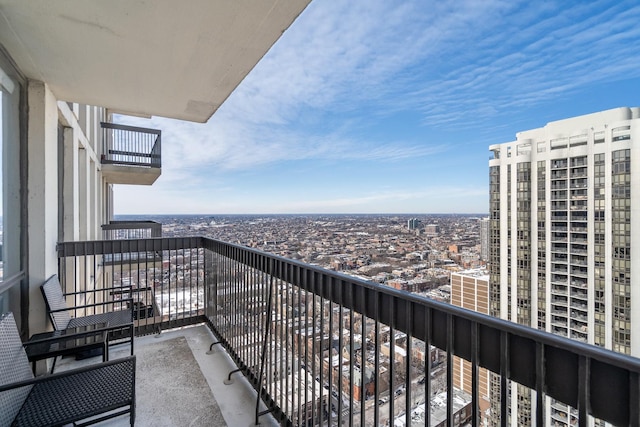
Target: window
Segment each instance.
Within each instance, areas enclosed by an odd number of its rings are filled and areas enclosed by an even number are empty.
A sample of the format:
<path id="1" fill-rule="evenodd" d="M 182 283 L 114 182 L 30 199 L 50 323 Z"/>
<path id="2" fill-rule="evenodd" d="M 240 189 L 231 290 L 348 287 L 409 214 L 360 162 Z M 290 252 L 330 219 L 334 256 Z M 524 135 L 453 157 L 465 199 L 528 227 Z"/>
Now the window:
<path id="1" fill-rule="evenodd" d="M 604 131 L 600 131 L 598 132 L 594 132 L 594 143 L 596 144 L 600 143 L 604 143 L 605 137 L 605 133 Z"/>
<path id="2" fill-rule="evenodd" d="M 20 121 L 20 105 L 23 87 L 18 75 L 5 57 L 0 52 L 0 189 L 1 193 L 0 202 L 0 312 L 13 311 L 16 315 L 16 320 L 20 321 L 20 291 L 19 287 L 21 275 L 23 252 L 21 248 L 21 185 L 20 150 L 21 144 Z"/>

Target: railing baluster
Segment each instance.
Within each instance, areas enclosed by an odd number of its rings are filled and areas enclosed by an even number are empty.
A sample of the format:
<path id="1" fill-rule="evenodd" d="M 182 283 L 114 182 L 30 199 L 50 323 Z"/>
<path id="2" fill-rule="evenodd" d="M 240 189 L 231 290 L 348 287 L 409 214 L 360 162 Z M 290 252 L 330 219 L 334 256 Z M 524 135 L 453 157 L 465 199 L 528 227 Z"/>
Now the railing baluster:
<path id="1" fill-rule="evenodd" d="M 544 380 L 545 374 L 544 347 L 542 343 L 536 343 L 536 415 L 536 425 L 540 427 L 544 426 L 545 420 L 545 405 L 544 390 L 545 384 Z"/>
<path id="2" fill-rule="evenodd" d="M 329 400 L 328 405 L 325 403 L 324 382 L 325 381 L 324 374 L 324 360 L 322 356 L 325 344 L 325 316 L 324 314 L 325 300 L 323 296 L 320 297 L 320 348 L 318 352 L 318 357 L 320 365 L 320 370 L 319 374 L 320 380 L 320 394 L 321 410 L 319 420 L 322 426 L 325 419 L 324 414 L 326 412 L 330 413 L 330 391 L 327 399 Z M 323 290 L 325 282 L 325 276 L 321 274 L 320 279 L 321 290 Z M 323 410 L 326 405 L 327 409 Z"/>
<path id="3" fill-rule="evenodd" d="M 302 375 L 303 367 L 301 361 L 301 338 L 300 334 L 301 332 L 300 328 L 301 324 L 300 320 L 301 312 L 301 302 L 300 300 L 301 294 L 298 289 L 297 296 L 297 315 L 294 321 L 294 325 L 292 329 L 296 336 L 295 345 L 295 351 L 297 355 L 298 368 L 293 371 L 297 373 L 297 419 L 299 424 L 302 419 L 302 407 L 303 403 L 302 394 L 302 383 L 303 385 Z M 300 270 L 299 268 L 295 268 L 294 273 L 295 283 L 301 284 Z M 305 363 L 304 368 L 305 386 L 306 384 L 306 365 Z M 306 397 L 306 386 L 304 389 Z M 303 402 L 306 403 L 306 398 Z"/>
<path id="4" fill-rule="evenodd" d="M 314 405 L 315 400 L 312 392 L 316 389 L 316 377 L 313 369 L 309 372 L 311 365 L 309 362 L 309 309 L 309 286 L 311 286 L 312 272 L 310 271 L 305 271 L 305 275 L 304 306 L 304 355 L 305 377 L 306 382 L 304 399 L 306 406 L 304 421 L 307 425 L 313 417 Z M 309 386 L 311 386 L 311 406 L 309 409 Z M 310 380 L 312 384 L 308 384 Z"/>
<path id="5" fill-rule="evenodd" d="M 508 342 L 508 336 L 506 331 L 502 331 L 500 334 L 500 378 L 501 388 L 500 393 L 501 415 L 501 425 L 505 427 L 508 425 L 508 410 L 509 406 L 508 397 L 508 357 L 509 353 Z"/>
<path id="6" fill-rule="evenodd" d="M 338 305 L 338 365 L 336 383 L 336 390 L 338 401 L 338 425 L 343 425 L 343 414 L 344 410 L 343 405 L 343 392 L 342 388 L 343 372 L 343 366 L 344 332 L 344 327 L 343 323 L 344 319 L 343 305 L 342 300 Z M 336 282 L 341 285 L 342 285 L 342 282 Z"/>
<path id="7" fill-rule="evenodd" d="M 354 290 L 352 286 L 348 286 L 349 291 L 349 299 L 352 303 L 352 307 L 349 311 L 349 345 L 350 349 L 349 356 L 349 400 L 350 404 L 349 411 L 349 425 L 353 425 L 355 412 L 354 407 L 354 360 L 355 356 L 354 343 L 354 337 L 355 333 L 354 326 L 354 312 L 353 308 L 354 296 Z M 364 373 L 361 372 L 360 379 L 360 390 L 363 391 L 363 381 Z M 346 282 L 342 282 L 343 287 L 347 286 Z"/>
<path id="8" fill-rule="evenodd" d="M 395 394 L 396 390 L 395 377 L 396 356 L 395 351 L 395 308 L 393 302 L 388 306 L 390 319 L 389 330 L 389 382 L 390 386 L 389 393 L 389 412 L 388 421 L 389 425 L 393 425 L 393 421 L 395 416 Z"/>
<path id="9" fill-rule="evenodd" d="M 472 370 L 471 374 L 472 388 L 472 408 L 471 425 L 475 427 L 479 426 L 479 401 L 478 360 L 478 352 L 479 348 L 478 341 L 478 324 L 474 321 L 471 325 L 471 364 Z"/>
<path id="10" fill-rule="evenodd" d="M 640 405 L 636 403 L 640 401 L 640 372 L 630 372 L 629 377 L 629 399 L 628 399 L 631 404 L 629 406 L 629 420 L 631 420 L 630 424 L 636 427 L 640 426 Z"/>
<path id="11" fill-rule="evenodd" d="M 432 312 L 430 307 L 426 307 L 425 310 L 425 371 L 425 426 L 428 427 L 431 425 L 431 407 L 430 403 L 432 394 L 431 389 L 432 384 L 431 383 L 431 350 L 432 318 Z"/>
<path id="12" fill-rule="evenodd" d="M 447 424 L 449 427 L 453 427 L 453 420 L 454 416 L 453 405 L 453 397 L 454 393 L 453 380 L 453 348 L 454 338 L 453 317 L 451 314 L 447 314 L 446 333 L 446 343 L 447 361 L 446 372 L 447 394 Z"/>
<path id="13" fill-rule="evenodd" d="M 380 425 L 380 387 L 381 385 L 379 380 L 380 372 L 380 323 L 379 321 L 381 312 L 380 303 L 380 294 L 377 290 L 374 294 L 375 295 L 374 310 L 375 320 L 374 329 L 375 351 L 374 360 L 376 376 L 375 385 L 375 399 L 374 403 L 375 407 L 374 416 L 374 425 L 376 426 Z"/>
<path id="14" fill-rule="evenodd" d="M 578 422 L 579 427 L 586 427 L 588 424 L 588 419 L 587 415 L 590 411 L 589 404 L 590 391 L 589 387 L 590 381 L 590 359 L 584 355 L 579 358 L 578 377 Z"/>
<path id="15" fill-rule="evenodd" d="M 294 397 L 291 389 L 292 385 L 290 382 L 290 375 L 293 371 L 293 362 L 289 357 L 293 347 L 292 343 L 293 341 L 290 313 L 291 302 L 290 273 L 290 269 L 288 265 L 282 267 L 285 274 L 284 284 L 285 288 L 285 305 L 282 310 L 285 314 L 284 328 L 285 340 L 284 346 L 285 356 L 285 386 L 283 399 L 285 403 L 285 412 L 290 419 L 292 415 L 293 410 L 292 405 L 292 400 Z M 289 398 L 291 395 L 291 401 Z"/>
<path id="16" fill-rule="evenodd" d="M 412 368 L 412 355 L 413 333 L 412 327 L 413 325 L 413 313 L 414 305 L 408 302 L 408 308 L 406 311 L 406 338 L 405 373 L 405 381 L 404 385 L 405 391 L 405 423 L 407 427 L 411 427 L 412 420 L 411 416 L 412 406 Z"/>
<path id="17" fill-rule="evenodd" d="M 270 328 L 267 325 L 264 332 L 261 358 L 259 374 L 258 381 L 258 395 L 256 403 L 255 416 L 255 424 L 258 425 L 259 423 L 258 416 L 259 418 L 259 408 L 260 402 L 262 398 L 262 391 L 264 386 L 263 381 L 264 371 L 265 369 L 266 351 L 268 345 Z M 267 313 L 271 313 L 271 307 L 273 287 L 273 276 L 270 278 L 269 291 L 267 298 Z"/>
<path id="18" fill-rule="evenodd" d="M 367 360 L 366 356 L 368 340 L 366 328 L 367 318 L 364 313 L 360 313 L 361 325 L 361 334 L 362 338 L 360 356 L 360 365 L 362 382 L 361 405 L 360 418 L 362 426 L 366 419 L 366 404 L 368 393 L 368 391 L 365 387 L 365 383 L 364 381 L 366 377 L 367 367 Z M 364 288 L 359 288 L 361 291 L 360 300 L 365 302 L 366 292 Z"/>

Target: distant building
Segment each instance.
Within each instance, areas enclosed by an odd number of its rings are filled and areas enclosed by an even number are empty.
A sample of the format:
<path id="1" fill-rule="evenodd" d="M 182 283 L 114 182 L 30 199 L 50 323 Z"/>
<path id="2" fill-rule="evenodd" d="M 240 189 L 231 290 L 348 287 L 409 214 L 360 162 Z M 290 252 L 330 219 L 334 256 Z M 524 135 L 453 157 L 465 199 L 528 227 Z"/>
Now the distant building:
<path id="1" fill-rule="evenodd" d="M 433 397 L 430 402 L 430 421 L 429 425 L 436 427 L 443 427 L 450 425 L 456 427 L 470 425 L 472 414 L 472 399 L 471 395 L 465 392 L 453 389 L 453 405 L 452 410 L 454 419 L 448 420 L 447 401 L 447 392 L 440 393 Z M 425 425 L 426 412 L 424 403 L 419 405 L 411 413 L 412 425 Z M 406 426 L 404 416 L 396 418 L 392 425 L 399 427 Z"/>
<path id="2" fill-rule="evenodd" d="M 457 244 L 453 244 L 448 246 L 448 251 L 456 254 L 462 251 L 462 246 Z"/>
<path id="3" fill-rule="evenodd" d="M 434 224 L 429 224 L 425 226 L 425 233 L 428 235 L 438 235 L 440 230 L 438 225 Z"/>
<path id="4" fill-rule="evenodd" d="M 417 230 L 420 226 L 420 221 L 416 218 L 412 218 L 408 220 L 407 226 L 409 230 Z"/>

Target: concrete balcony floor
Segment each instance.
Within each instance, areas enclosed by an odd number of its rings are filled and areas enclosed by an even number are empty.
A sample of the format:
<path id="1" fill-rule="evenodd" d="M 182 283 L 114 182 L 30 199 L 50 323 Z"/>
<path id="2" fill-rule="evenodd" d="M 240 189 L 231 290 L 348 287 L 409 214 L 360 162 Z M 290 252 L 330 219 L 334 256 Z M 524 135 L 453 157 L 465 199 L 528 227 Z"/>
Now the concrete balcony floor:
<path id="1" fill-rule="evenodd" d="M 216 402 L 220 412 L 215 419 L 220 420 L 220 413 L 228 426 L 255 426 L 255 416 L 256 392 L 240 372 L 233 374 L 233 384 L 225 385 L 223 381 L 236 366 L 221 345 L 214 346 L 212 354 L 207 354 L 211 343 L 218 341 L 208 328 L 203 324 L 193 326 L 164 331 L 159 335 L 151 335 L 135 338 L 134 352 L 137 356 L 136 365 L 136 426 L 170 426 L 179 424 L 171 421 L 171 414 L 163 413 L 173 409 L 158 403 L 167 398 L 160 391 L 172 381 L 165 366 L 147 366 L 153 373 L 153 378 L 146 378 L 143 386 L 140 369 L 146 349 L 152 349 L 154 354 L 170 351 L 177 338 L 184 337 L 196 363 L 190 360 L 186 363 L 197 365 L 193 369 L 200 370 Z M 187 425 L 194 426 L 211 426 L 212 415 L 195 402 L 186 401 L 180 409 L 187 414 L 190 421 Z M 77 361 L 73 358 L 59 359 L 56 368 L 56 372 L 74 368 L 102 361 L 100 356 Z M 129 355 L 129 344 L 121 344 L 110 348 L 110 360 Z M 97 424 L 101 426 L 129 426 L 129 416 L 122 416 Z M 269 415 L 265 415 L 260 418 L 260 426 L 277 426 L 275 419 Z M 147 364 L 154 362 L 155 357 L 148 357 Z M 215 425 L 223 425 L 221 421 L 216 421 Z M 261 411 L 265 408 L 261 402 Z"/>

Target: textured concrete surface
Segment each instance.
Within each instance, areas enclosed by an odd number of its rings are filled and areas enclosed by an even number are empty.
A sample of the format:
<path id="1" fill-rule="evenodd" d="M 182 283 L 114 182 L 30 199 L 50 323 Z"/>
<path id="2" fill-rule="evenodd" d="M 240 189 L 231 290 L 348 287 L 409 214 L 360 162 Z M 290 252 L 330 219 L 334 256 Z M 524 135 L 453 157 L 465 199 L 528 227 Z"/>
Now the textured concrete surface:
<path id="1" fill-rule="evenodd" d="M 180 426 L 201 426 L 214 427 L 227 425 L 233 427 L 255 426 L 256 392 L 241 374 L 236 373 L 232 376 L 234 383 L 226 386 L 223 381 L 227 378 L 229 372 L 237 368 L 221 345 L 214 346 L 212 352 L 208 353 L 211 343 L 218 341 L 205 325 L 198 325 L 163 332 L 159 335 L 152 335 L 135 338 L 135 353 L 137 357 L 137 407 L 136 426 L 156 426 L 161 427 Z M 163 401 L 163 396 L 153 387 L 140 387 L 140 369 L 142 364 L 147 364 L 156 384 L 170 385 L 172 374 L 163 364 L 161 358 L 156 358 L 154 363 L 144 361 L 148 356 L 147 346 L 151 348 L 151 353 L 168 352 L 164 347 L 170 348 L 174 346 L 177 338 L 182 338 L 187 344 L 195 364 L 189 363 L 192 368 L 188 371 L 199 371 L 206 383 L 198 382 L 197 388 L 201 388 L 215 399 L 214 404 L 223 416 L 223 421 L 218 418 L 211 424 L 200 424 L 199 420 L 209 420 L 207 412 L 211 407 L 185 404 L 178 410 L 187 412 L 194 424 L 184 423 L 176 424 L 172 422 L 169 413 L 176 410 L 167 405 L 155 406 L 155 412 L 146 410 L 144 402 Z M 87 364 L 100 362 L 102 356 L 75 362 L 72 358 L 57 361 L 56 372 L 81 366 Z M 114 346 L 110 351 L 110 360 L 129 355 L 129 344 Z M 123 416 L 98 424 L 102 426 L 129 426 L 129 418 Z M 260 426 L 276 426 L 280 425 L 268 414 L 260 418 Z M 190 359 L 183 350 L 181 358 Z M 191 377 L 194 373 L 188 372 L 183 375 Z M 260 411 L 264 410 L 264 404 L 260 403 Z"/>
<path id="2" fill-rule="evenodd" d="M 222 414 L 185 338 L 177 337 L 165 341 L 148 344 L 137 349 L 136 401 L 136 426 L 222 426 L 226 425 Z"/>

